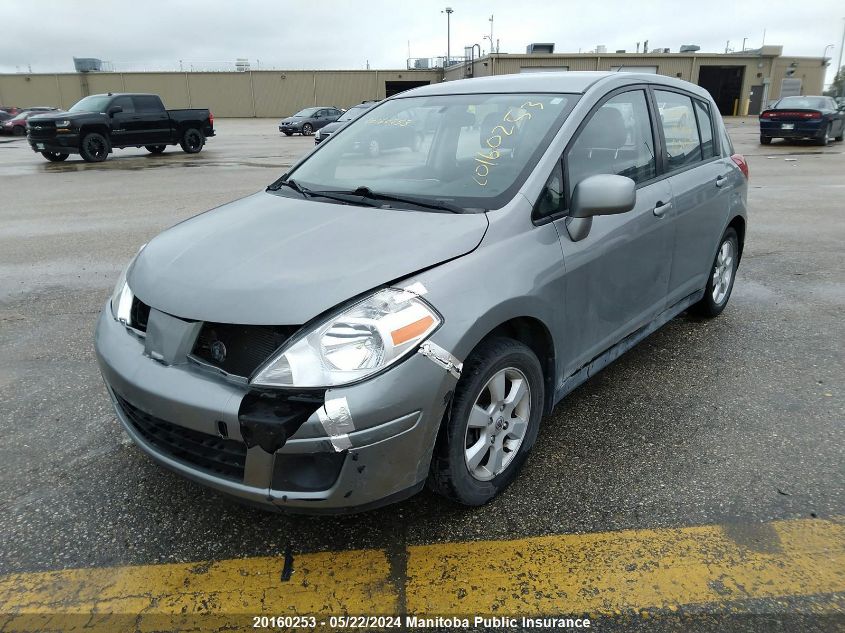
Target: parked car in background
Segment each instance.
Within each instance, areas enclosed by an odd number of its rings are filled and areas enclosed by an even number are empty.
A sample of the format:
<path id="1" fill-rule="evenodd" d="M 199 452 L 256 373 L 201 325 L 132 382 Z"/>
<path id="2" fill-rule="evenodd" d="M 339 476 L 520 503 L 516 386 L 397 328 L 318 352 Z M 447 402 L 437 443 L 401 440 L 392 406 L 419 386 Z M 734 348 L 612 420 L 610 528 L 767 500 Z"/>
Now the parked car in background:
<path id="1" fill-rule="evenodd" d="M 458 502 L 474 506 L 488 502 L 513 481 L 538 437 L 541 418 L 571 391 L 684 310 L 715 318 L 728 304 L 746 236 L 747 164 L 733 149 L 715 102 L 703 87 L 655 74 L 560 72 L 485 77 L 434 84 L 395 95 L 349 123 L 335 137 L 301 159 L 267 189 L 186 220 L 150 240 L 121 273 L 111 298 L 104 300 L 95 335 L 96 356 L 118 419 L 139 448 L 160 464 L 196 482 L 270 508 L 304 512 L 361 510 L 407 498 L 425 485 Z M 418 150 L 362 155 L 355 146 L 368 143 L 376 129 L 412 129 L 417 121 L 432 132 Z M 678 129 L 670 146 L 656 103 L 682 109 L 692 124 Z M 692 341 L 684 351 L 709 356 L 709 347 Z"/>
<path id="2" fill-rule="evenodd" d="M 126 93 L 109 93 L 85 97 L 65 112 L 42 114 L 30 118 L 27 128 L 31 148 L 53 162 L 63 161 L 72 153 L 79 153 L 86 162 L 103 162 L 114 148 L 145 147 L 151 154 L 160 154 L 170 145 L 179 144 L 185 153 L 196 153 L 202 150 L 207 137 L 214 136 L 213 115 L 208 109 L 186 109 L 166 110 L 160 97 L 154 94 Z"/>
<path id="3" fill-rule="evenodd" d="M 298 133 L 304 136 L 309 136 L 316 130 L 336 121 L 342 114 L 341 110 L 333 106 L 320 106 L 303 109 L 290 117 L 282 119 L 279 124 L 279 131 L 287 136 Z"/>
<path id="4" fill-rule="evenodd" d="M 793 96 L 780 99 L 759 115 L 760 129 L 760 143 L 766 145 L 776 138 L 791 139 L 813 139 L 818 145 L 825 146 L 833 140 L 842 142 L 845 119 L 844 107 L 838 104 L 832 97 L 822 96 Z"/>
<path id="5" fill-rule="evenodd" d="M 335 121 L 324 126 L 315 133 L 315 145 L 320 143 L 342 127 L 376 105 L 379 101 L 365 101 L 360 104 L 351 107 L 347 110 L 343 112 L 341 116 Z"/>
<path id="6" fill-rule="evenodd" d="M 26 134 L 26 130 L 27 120 L 31 117 L 37 115 L 44 114 L 44 111 L 40 110 L 26 110 L 6 120 L 2 124 L 2 133 L 7 134 L 11 134 L 17 136 L 22 136 Z"/>
<path id="7" fill-rule="evenodd" d="M 7 120 L 12 118 L 15 114 L 11 114 L 4 110 L 0 109 L 0 123 Z"/>
<path id="8" fill-rule="evenodd" d="M 426 113 L 426 117 L 422 118 L 418 112 L 410 111 L 399 111 L 386 118 L 373 117 L 366 132 L 354 146 L 354 150 L 375 158 L 385 151 L 405 148 L 415 151 L 420 149 L 424 133 L 424 129 L 437 113 Z"/>

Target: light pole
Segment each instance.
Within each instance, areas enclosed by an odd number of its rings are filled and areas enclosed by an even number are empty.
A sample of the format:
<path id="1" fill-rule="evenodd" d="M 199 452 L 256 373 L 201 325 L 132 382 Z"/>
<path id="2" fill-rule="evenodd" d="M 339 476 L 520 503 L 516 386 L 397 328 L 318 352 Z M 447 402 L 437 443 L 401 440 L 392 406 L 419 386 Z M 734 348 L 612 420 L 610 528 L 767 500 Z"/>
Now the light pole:
<path id="1" fill-rule="evenodd" d="M 446 62 L 445 66 L 448 68 L 450 61 L 450 17 L 454 10 L 450 7 L 446 7 L 444 11 L 441 11 L 441 13 L 446 13 L 447 17 L 447 51 Z"/>
<path id="2" fill-rule="evenodd" d="M 839 61 L 836 70 L 835 78 L 840 72 L 842 67 L 843 47 L 845 47 L 845 24 L 843 24 L 843 33 L 841 42 L 840 46 Z M 840 96 L 845 96 L 845 82 L 844 80 L 841 84 L 840 92 Z M 845 18 L 842 19 L 845 21 Z"/>

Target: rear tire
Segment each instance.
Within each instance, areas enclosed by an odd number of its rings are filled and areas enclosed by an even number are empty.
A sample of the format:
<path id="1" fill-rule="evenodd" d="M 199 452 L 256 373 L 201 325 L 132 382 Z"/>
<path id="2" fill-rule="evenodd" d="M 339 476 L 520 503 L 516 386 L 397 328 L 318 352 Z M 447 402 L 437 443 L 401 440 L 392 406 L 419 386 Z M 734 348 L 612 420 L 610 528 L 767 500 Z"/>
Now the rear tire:
<path id="1" fill-rule="evenodd" d="M 443 420 L 436 443 L 427 484 L 433 491 L 465 505 L 478 506 L 487 503 L 508 486 L 516 477 L 536 440 L 544 404 L 544 383 L 541 365 L 533 351 L 524 344 L 509 338 L 494 338 L 480 344 L 464 364 L 462 375 L 457 385 L 449 417 Z"/>
<path id="2" fill-rule="evenodd" d="M 144 148 L 152 154 L 161 154 L 166 150 L 166 145 L 148 145 Z"/>
<path id="3" fill-rule="evenodd" d="M 814 140 L 817 146 L 827 146 L 830 141 L 830 137 L 832 130 L 832 123 L 828 123 L 825 129 L 823 136 Z"/>
<path id="4" fill-rule="evenodd" d="M 729 227 L 722 236 L 717 253 L 708 275 L 708 281 L 703 298 L 688 309 L 691 313 L 708 318 L 716 317 L 724 310 L 731 296 L 739 260 L 739 245 L 737 233 L 734 229 Z"/>
<path id="5" fill-rule="evenodd" d="M 106 160 L 109 152 L 109 143 L 105 136 L 101 134 L 92 132 L 85 135 L 80 142 L 80 156 L 87 162 L 101 162 Z"/>
<path id="6" fill-rule="evenodd" d="M 760 135 L 760 144 L 765 145 L 770 145 L 772 141 L 772 137 L 764 136 Z"/>
<path id="7" fill-rule="evenodd" d="M 41 152 L 42 156 L 51 162 L 62 162 L 68 158 L 69 154 L 65 153 L 58 153 L 45 151 Z"/>
<path id="8" fill-rule="evenodd" d="M 180 146 L 185 153 L 192 154 L 200 152 L 204 146 L 205 138 L 201 131 L 196 128 L 188 128 L 184 132 L 180 141 Z"/>
<path id="9" fill-rule="evenodd" d="M 21 136 L 25 135 L 26 131 L 24 127 L 22 126 L 14 126 L 12 130 L 12 135 L 15 136 Z"/>

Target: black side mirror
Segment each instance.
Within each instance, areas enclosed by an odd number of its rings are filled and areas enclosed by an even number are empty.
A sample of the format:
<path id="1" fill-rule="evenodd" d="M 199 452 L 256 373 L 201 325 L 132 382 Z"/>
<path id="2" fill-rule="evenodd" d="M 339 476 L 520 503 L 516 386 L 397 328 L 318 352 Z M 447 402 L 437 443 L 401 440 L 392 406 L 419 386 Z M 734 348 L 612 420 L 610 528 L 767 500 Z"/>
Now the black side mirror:
<path id="1" fill-rule="evenodd" d="M 115 114 L 123 112 L 123 110 L 122 106 L 116 105 L 115 105 L 108 108 L 107 113 L 110 117 L 115 115 Z"/>

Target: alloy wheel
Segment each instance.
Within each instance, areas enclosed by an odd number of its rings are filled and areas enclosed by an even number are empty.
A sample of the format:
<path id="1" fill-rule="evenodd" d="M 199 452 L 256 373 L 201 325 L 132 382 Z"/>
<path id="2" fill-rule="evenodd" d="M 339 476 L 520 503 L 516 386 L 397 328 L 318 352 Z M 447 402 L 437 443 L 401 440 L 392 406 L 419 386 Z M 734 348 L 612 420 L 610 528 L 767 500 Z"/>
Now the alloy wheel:
<path id="1" fill-rule="evenodd" d="M 712 297 L 715 304 L 719 305 L 724 302 L 730 289 L 734 271 L 734 248 L 732 240 L 725 240 L 722 244 L 719 250 L 712 275 Z"/>
<path id="2" fill-rule="evenodd" d="M 465 434 L 464 451 L 465 463 L 472 477 L 481 481 L 491 480 L 506 470 L 515 457 L 526 434 L 531 412 L 531 393 L 527 377 L 519 369 L 508 367 L 497 372 L 489 379 L 477 397 L 470 413 Z"/>

